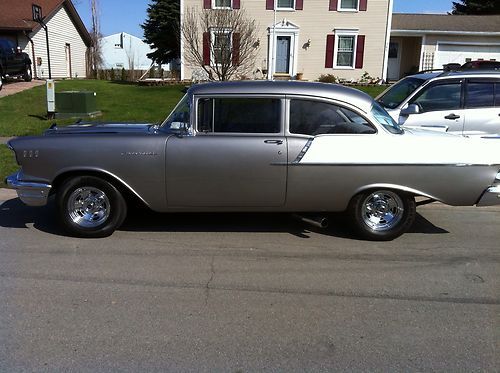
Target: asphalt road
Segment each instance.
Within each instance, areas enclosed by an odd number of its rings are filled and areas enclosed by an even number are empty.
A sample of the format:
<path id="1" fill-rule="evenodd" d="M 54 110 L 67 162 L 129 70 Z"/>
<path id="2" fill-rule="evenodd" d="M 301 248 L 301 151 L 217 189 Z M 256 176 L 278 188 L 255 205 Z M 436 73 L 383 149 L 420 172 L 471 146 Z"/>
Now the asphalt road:
<path id="1" fill-rule="evenodd" d="M 0 205 L 0 372 L 29 371 L 209 371 L 213 372 L 312 371 L 499 371 L 500 311 L 500 208 L 450 208 L 439 204 L 420 207 L 417 221 L 411 232 L 393 242 L 377 243 L 355 240 L 337 215 L 331 229 L 321 231 L 293 221 L 286 215 L 161 215 L 137 211 L 122 229 L 108 239 L 82 240 L 64 236 L 53 219 L 53 207 L 37 209 L 23 206 L 16 198 Z"/>

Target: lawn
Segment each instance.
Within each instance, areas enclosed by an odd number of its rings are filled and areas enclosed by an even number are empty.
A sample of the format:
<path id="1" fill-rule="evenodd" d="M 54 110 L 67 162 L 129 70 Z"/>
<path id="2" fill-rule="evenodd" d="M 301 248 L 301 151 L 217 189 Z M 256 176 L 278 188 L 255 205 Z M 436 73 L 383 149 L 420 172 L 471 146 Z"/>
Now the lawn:
<path id="1" fill-rule="evenodd" d="M 148 87 L 116 82 L 90 80 L 69 80 L 56 82 L 57 92 L 75 90 L 96 92 L 98 109 L 102 111 L 103 115 L 94 120 L 100 121 L 157 122 L 165 118 L 183 94 L 183 86 Z M 33 135 L 39 135 L 54 122 L 60 125 L 72 123 L 75 119 L 55 120 L 48 121 L 44 118 L 46 114 L 45 86 L 39 86 L 27 91 L 0 99 L 0 137 L 7 137 Z M 4 187 L 3 179 L 17 168 L 13 155 L 4 145 L 0 145 L 0 187 Z M 384 90 L 385 86 L 360 86 L 355 88 L 359 88 L 374 97 Z"/>

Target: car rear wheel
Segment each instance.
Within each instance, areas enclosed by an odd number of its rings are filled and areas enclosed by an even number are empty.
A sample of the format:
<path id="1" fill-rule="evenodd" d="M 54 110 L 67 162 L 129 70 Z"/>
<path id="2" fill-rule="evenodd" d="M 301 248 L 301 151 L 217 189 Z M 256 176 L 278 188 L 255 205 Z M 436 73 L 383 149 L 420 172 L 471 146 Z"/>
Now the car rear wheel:
<path id="1" fill-rule="evenodd" d="M 99 178 L 91 176 L 81 176 L 66 180 L 62 185 L 57 192 L 57 208 L 63 227 L 71 234 L 79 237 L 96 238 L 109 236 L 122 224 L 126 216 L 127 210 L 127 205 L 122 195 L 115 186 L 108 182 Z"/>
<path id="2" fill-rule="evenodd" d="M 353 198 L 350 203 L 348 209 L 348 213 L 351 220 L 360 236 L 369 240 L 379 240 L 377 241 L 391 240 L 398 237 L 404 233 L 410 228 L 414 221 L 416 213 L 416 205 L 413 196 L 397 191 L 379 189 L 360 193 Z"/>
<path id="3" fill-rule="evenodd" d="M 30 65 L 26 65 L 25 70 L 23 76 L 23 80 L 26 82 L 30 82 L 32 79 L 32 70 Z"/>

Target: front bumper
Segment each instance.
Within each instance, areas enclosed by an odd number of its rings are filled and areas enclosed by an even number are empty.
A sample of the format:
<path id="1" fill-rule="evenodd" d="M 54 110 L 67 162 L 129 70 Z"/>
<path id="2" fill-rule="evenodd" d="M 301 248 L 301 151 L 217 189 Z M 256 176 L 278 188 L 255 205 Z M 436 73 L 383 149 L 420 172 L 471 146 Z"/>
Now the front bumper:
<path id="1" fill-rule="evenodd" d="M 488 206 L 499 205 L 500 203 L 500 185 L 496 185 L 498 186 L 493 186 L 488 188 L 483 194 L 477 204 L 477 206 Z"/>
<path id="2" fill-rule="evenodd" d="M 50 190 L 52 186 L 50 184 L 33 182 L 27 182 L 19 180 L 19 172 L 9 176 L 5 180 L 6 184 L 12 189 L 15 189 L 21 201 L 27 205 L 32 206 L 46 206 Z"/>

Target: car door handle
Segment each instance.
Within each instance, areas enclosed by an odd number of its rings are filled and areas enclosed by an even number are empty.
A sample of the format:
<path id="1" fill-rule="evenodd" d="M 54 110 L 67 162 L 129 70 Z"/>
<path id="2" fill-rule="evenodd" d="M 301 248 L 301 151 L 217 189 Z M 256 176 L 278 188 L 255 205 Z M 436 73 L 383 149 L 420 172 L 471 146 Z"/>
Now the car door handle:
<path id="1" fill-rule="evenodd" d="M 274 144 L 279 145 L 283 144 L 283 140 L 265 140 L 264 143 L 269 144 Z"/>
<path id="2" fill-rule="evenodd" d="M 453 113 L 451 114 L 450 114 L 444 117 L 445 119 L 452 120 L 459 119 L 460 117 L 460 116 Z"/>

